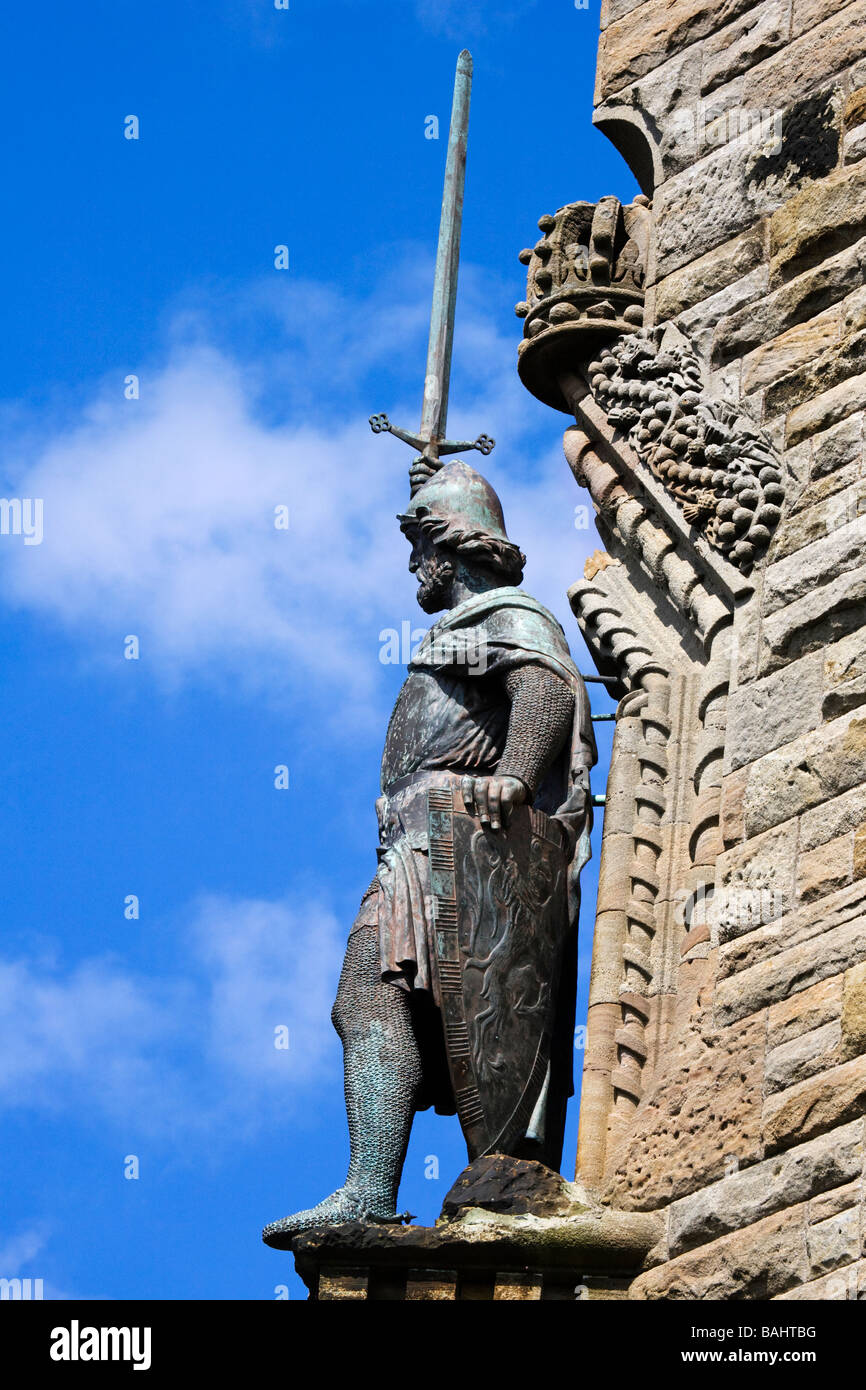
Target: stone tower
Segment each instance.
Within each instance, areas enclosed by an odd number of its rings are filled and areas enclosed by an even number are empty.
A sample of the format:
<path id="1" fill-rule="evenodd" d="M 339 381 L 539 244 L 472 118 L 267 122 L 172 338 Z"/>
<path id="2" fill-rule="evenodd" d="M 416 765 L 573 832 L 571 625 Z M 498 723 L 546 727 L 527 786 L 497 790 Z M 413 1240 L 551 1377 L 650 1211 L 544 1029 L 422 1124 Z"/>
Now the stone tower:
<path id="1" fill-rule="evenodd" d="M 807 0 L 606 0 L 602 14 L 594 120 L 623 153 L 645 194 L 633 205 L 576 203 L 540 219 L 541 242 L 521 255 L 529 273 L 519 371 L 536 396 L 572 417 L 564 452 L 579 484 L 590 490 L 603 543 L 569 597 L 583 636 L 620 702 L 606 802 L 576 1176 L 613 1211 L 661 1215 L 665 1233 L 628 1290 L 639 1299 L 863 1298 L 863 1143 L 866 1108 L 866 267 L 866 4 Z"/>

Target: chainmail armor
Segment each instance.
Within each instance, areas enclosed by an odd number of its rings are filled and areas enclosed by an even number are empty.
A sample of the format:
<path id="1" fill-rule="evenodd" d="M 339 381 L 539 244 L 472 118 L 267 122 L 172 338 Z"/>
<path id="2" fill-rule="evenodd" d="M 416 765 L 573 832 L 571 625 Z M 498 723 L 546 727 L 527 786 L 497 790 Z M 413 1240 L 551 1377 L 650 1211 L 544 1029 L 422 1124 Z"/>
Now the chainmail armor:
<path id="1" fill-rule="evenodd" d="M 349 938 L 332 1019 L 344 1047 L 345 1096 L 350 1140 L 350 1163 L 345 1185 L 313 1208 L 286 1217 L 266 1227 L 262 1237 L 268 1244 L 285 1245 L 298 1232 L 318 1226 L 358 1220 L 395 1220 L 398 1187 L 421 1079 L 421 1062 L 406 992 L 382 980 L 377 928 L 371 926 L 357 929 Z"/>
<path id="2" fill-rule="evenodd" d="M 571 733 L 574 708 L 574 695 L 565 680 L 541 666 L 528 663 L 507 673 L 504 682 L 511 704 L 507 742 L 497 768 L 497 775 L 516 777 L 528 787 L 531 799 L 535 797 L 547 772 Z"/>

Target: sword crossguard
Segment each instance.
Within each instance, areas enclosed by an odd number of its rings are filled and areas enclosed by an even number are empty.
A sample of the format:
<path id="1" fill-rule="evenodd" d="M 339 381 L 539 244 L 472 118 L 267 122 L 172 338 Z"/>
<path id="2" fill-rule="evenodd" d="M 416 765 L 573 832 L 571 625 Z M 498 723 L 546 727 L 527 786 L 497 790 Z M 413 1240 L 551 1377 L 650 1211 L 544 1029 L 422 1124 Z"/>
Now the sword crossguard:
<path id="1" fill-rule="evenodd" d="M 418 451 L 424 457 L 432 441 L 392 425 L 386 413 L 378 413 L 369 417 L 370 426 L 374 434 L 385 432 L 390 433 Z M 495 440 L 483 432 L 473 441 L 463 441 L 441 440 L 436 447 L 436 451 L 439 456 L 476 450 L 485 456 L 489 455 L 495 446 Z"/>

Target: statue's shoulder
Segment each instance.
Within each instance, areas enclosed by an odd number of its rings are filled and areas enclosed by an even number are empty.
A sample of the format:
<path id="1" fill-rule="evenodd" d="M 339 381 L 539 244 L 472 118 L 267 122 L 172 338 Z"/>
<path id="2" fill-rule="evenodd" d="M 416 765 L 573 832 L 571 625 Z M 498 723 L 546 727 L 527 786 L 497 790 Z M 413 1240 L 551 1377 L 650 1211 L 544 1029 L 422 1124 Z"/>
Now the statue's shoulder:
<path id="1" fill-rule="evenodd" d="M 478 607 L 476 621 L 483 622 L 489 631 L 502 630 L 522 631 L 535 634 L 543 633 L 558 646 L 567 650 L 567 642 L 563 628 L 554 615 L 527 591 L 518 587 L 509 587 L 491 591 L 477 598 Z"/>

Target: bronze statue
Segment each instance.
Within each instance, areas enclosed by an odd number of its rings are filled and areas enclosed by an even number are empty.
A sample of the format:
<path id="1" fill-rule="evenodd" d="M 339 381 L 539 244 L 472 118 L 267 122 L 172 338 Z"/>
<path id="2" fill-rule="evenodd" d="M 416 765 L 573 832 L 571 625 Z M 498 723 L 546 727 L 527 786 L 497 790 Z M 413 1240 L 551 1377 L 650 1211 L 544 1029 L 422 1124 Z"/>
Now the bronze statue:
<path id="1" fill-rule="evenodd" d="M 410 569 L 418 577 L 418 602 L 427 613 L 447 610 L 420 644 L 390 719 L 382 763 L 379 866 L 351 930 L 332 1020 L 343 1042 L 351 1159 L 345 1185 L 317 1206 L 266 1227 L 264 1241 L 283 1249 L 301 1229 L 356 1220 L 395 1221 L 398 1185 L 414 1112 L 433 1105 L 439 1113 L 459 1113 L 471 1158 L 489 1151 L 537 1158 L 558 1168 L 573 1049 L 577 873 L 588 855 L 589 769 L 596 758 L 587 695 L 558 622 L 520 587 L 525 557 L 506 535 L 500 502 L 486 479 L 462 462 L 453 462 L 432 473 L 398 521 L 412 546 Z"/>
<path id="2" fill-rule="evenodd" d="M 572 1088 L 578 873 L 589 855 L 589 770 L 596 757 L 587 695 L 557 620 L 520 587 L 526 557 L 507 537 L 500 501 L 485 478 L 461 461 L 442 464 L 442 456 L 474 448 L 487 456 L 495 443 L 483 433 L 473 444 L 445 438 L 472 61 L 465 51 L 458 59 L 420 433 L 394 428 L 384 414 L 370 418 L 374 432 L 388 431 L 421 451 L 411 467 L 412 498 L 399 523 L 411 545 L 410 569 L 418 578 L 417 600 L 426 613 L 443 613 L 417 649 L 390 720 L 382 762 L 378 867 L 352 927 L 332 1018 L 343 1044 L 351 1161 L 344 1186 L 316 1206 L 273 1223 L 262 1234 L 267 1244 L 286 1249 L 301 1230 L 353 1221 L 395 1221 L 398 1186 L 415 1110 L 429 1108 L 459 1116 L 471 1158 L 495 1151 L 559 1166 L 567 1098 Z"/>

